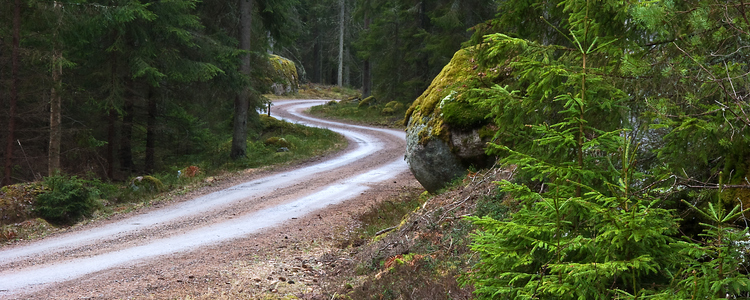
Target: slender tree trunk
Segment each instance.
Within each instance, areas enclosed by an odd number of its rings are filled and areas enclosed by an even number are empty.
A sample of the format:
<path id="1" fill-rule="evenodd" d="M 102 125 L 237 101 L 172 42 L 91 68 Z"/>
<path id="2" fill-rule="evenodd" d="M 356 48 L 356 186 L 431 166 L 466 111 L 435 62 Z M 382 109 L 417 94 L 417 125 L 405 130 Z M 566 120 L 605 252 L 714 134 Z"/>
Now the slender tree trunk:
<path id="1" fill-rule="evenodd" d="M 363 93 L 363 98 L 369 97 L 371 94 L 371 80 L 370 61 L 369 56 L 363 61 L 362 89 Z M 367 11 L 365 11 L 364 22 L 364 33 L 368 32 L 370 24 L 370 20 L 369 15 Z"/>
<path id="2" fill-rule="evenodd" d="M 318 49 L 316 54 L 317 60 L 317 65 L 316 63 L 317 69 L 318 83 L 325 84 L 326 79 L 324 75 L 323 60 L 323 48 L 321 44 L 320 37 L 318 37 L 317 40 Z"/>
<path id="3" fill-rule="evenodd" d="M 236 98 L 234 103 L 235 111 L 233 126 L 233 137 L 230 158 L 235 159 L 246 157 L 247 131 L 247 123 L 250 91 L 248 87 L 244 87 Z M 240 48 L 247 51 L 251 50 L 253 0 L 240 0 Z M 249 78 L 251 69 L 250 62 L 250 53 L 243 56 L 240 68 L 240 72 Z"/>
<path id="4" fill-rule="evenodd" d="M 339 87 L 343 86 L 343 81 L 344 47 L 344 32 L 345 4 L 345 0 L 340 0 L 339 3 L 340 3 L 339 28 L 339 45 L 338 68 L 338 73 L 337 84 Z"/>
<path id="5" fill-rule="evenodd" d="M 132 151 L 132 132 L 134 116 L 134 101 L 135 94 L 133 88 L 134 88 L 132 80 L 129 80 L 127 86 L 128 91 L 126 91 L 123 119 L 121 129 L 120 156 L 120 166 L 121 170 L 130 173 L 134 171 L 134 165 Z"/>
<path id="6" fill-rule="evenodd" d="M 422 52 L 419 64 L 419 66 L 421 73 L 422 80 L 425 88 L 430 84 L 429 63 L 429 58 L 426 52 Z M 428 9 L 427 4 L 428 0 L 421 0 L 420 19 L 420 25 L 422 29 L 426 32 L 430 32 L 430 21 L 429 17 L 427 13 Z M 421 47 L 424 49 L 426 42 L 423 40 Z M 417 93 L 418 96 L 423 87 L 418 87 L 419 91 Z"/>
<path id="7" fill-rule="evenodd" d="M 317 28 L 316 26 L 314 33 L 316 37 L 315 42 L 313 48 L 313 57 L 314 55 L 313 64 L 314 62 L 313 69 L 313 75 L 312 81 L 317 83 L 321 83 L 322 76 L 320 64 L 321 57 L 320 52 L 320 43 L 319 41 Z"/>
<path id="8" fill-rule="evenodd" d="M 2 185 L 7 185 L 11 184 L 11 178 L 13 155 L 13 145 L 15 137 L 15 123 L 18 98 L 19 74 L 19 55 L 20 33 L 20 28 L 21 22 L 20 18 L 21 0 L 15 0 L 13 16 L 13 29 L 11 61 L 12 66 L 11 75 L 11 90 L 9 110 L 8 132 L 5 155 L 4 174 Z"/>
<path id="9" fill-rule="evenodd" d="M 149 174 L 153 173 L 155 166 L 155 129 L 156 123 L 157 105 L 156 98 L 153 94 L 153 87 L 149 87 L 148 96 L 148 117 L 147 121 L 146 142 L 145 165 L 145 171 Z"/>
<path id="10" fill-rule="evenodd" d="M 117 113 L 114 107 L 114 104 L 110 104 L 109 110 L 108 123 L 108 133 L 107 156 L 107 160 L 108 164 L 107 169 L 107 175 L 110 180 L 114 180 L 114 170 L 115 160 L 114 156 L 115 148 L 116 131 Z M 112 51 L 110 56 L 111 60 L 111 82 L 110 82 L 112 91 L 114 91 L 116 87 L 117 81 L 117 69 L 116 52 Z M 115 38 L 115 33 L 113 33 L 113 42 Z"/>
<path id="11" fill-rule="evenodd" d="M 343 85 L 346 86 L 351 86 L 350 78 L 351 74 L 350 70 L 350 65 L 349 63 L 345 63 L 343 69 Z M 345 47 L 343 52 L 344 54 L 349 53 L 348 47 Z M 345 61 L 347 57 L 345 55 Z"/>
<path id="12" fill-rule="evenodd" d="M 114 170 L 115 160 L 114 155 L 116 126 L 115 126 L 117 119 L 117 113 L 115 109 L 111 108 L 109 111 L 108 122 L 108 133 L 107 156 L 107 160 L 108 164 L 107 169 L 107 175 L 110 180 L 114 180 Z"/>
<path id="13" fill-rule="evenodd" d="M 48 153 L 48 176 L 52 176 L 61 170 L 60 162 L 61 144 L 61 109 L 62 77 L 62 66 L 61 61 L 63 57 L 62 51 L 59 48 L 58 37 L 57 33 L 62 24 L 62 4 L 55 2 L 53 8 L 58 15 L 58 22 L 56 26 L 53 30 L 53 37 L 52 39 L 53 47 L 51 63 L 51 71 L 53 86 L 50 91 L 50 127 Z"/>
<path id="14" fill-rule="evenodd" d="M 62 54 L 59 50 L 55 50 L 53 54 L 52 65 L 52 72 L 53 86 L 50 95 L 50 133 L 49 142 L 48 165 L 48 176 L 52 176 L 61 170 L 60 165 L 61 139 L 61 96 L 62 80 L 61 78 L 62 68 L 58 61 L 62 58 Z"/>

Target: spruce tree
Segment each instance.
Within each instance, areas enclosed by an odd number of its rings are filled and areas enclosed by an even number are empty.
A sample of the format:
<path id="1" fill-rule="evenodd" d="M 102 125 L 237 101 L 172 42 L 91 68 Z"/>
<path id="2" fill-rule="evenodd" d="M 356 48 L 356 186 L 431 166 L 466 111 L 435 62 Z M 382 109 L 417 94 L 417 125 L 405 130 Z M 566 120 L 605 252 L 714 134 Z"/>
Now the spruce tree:
<path id="1" fill-rule="evenodd" d="M 740 137 L 725 136 L 725 144 L 698 152 L 699 147 L 711 147 L 708 141 L 717 138 L 704 132 L 738 134 L 743 121 L 742 104 L 732 99 L 740 93 L 725 93 L 734 81 L 735 92 L 746 78 L 739 72 L 718 81 L 717 71 L 734 72 L 726 56 L 719 56 L 713 72 L 706 62 L 711 61 L 707 42 L 700 39 L 709 32 L 727 44 L 736 36 L 715 34 L 710 16 L 713 10 L 731 7 L 700 2 L 648 2 L 631 4 L 612 1 L 570 1 L 551 8 L 541 3 L 506 3 L 503 8 L 515 7 L 491 24 L 501 29 L 504 22 L 511 22 L 510 33 L 488 35 L 479 46 L 486 71 L 504 71 L 512 75 L 501 85 L 477 91 L 475 100 L 488 106 L 500 129 L 490 151 L 504 156 L 506 164 L 517 167 L 514 180 L 499 182 L 500 188 L 519 204 L 517 210 L 506 220 L 471 218 L 481 228 L 474 237 L 473 249 L 481 255 L 481 261 L 465 279 L 476 287 L 476 295 L 484 299 L 572 298 L 585 299 L 637 298 L 682 299 L 747 297 L 750 286 L 747 280 L 747 232 L 732 225 L 743 213 L 735 200 L 742 185 L 721 183 L 724 176 L 735 178 L 736 168 L 725 173 L 718 169 L 700 170 L 705 153 L 723 153 L 733 157 L 746 157 L 734 151 L 745 151 Z M 679 218 L 673 198 L 686 196 L 684 212 L 694 211 L 703 217 L 702 230 L 679 238 L 686 223 Z M 718 190 L 698 205 L 689 191 L 698 188 Z M 668 39 L 674 32 L 664 24 L 676 28 L 701 27 L 704 31 L 684 30 L 682 38 Z M 530 37 L 524 26 L 548 26 L 543 36 Z M 515 15 L 525 11 L 540 13 L 540 23 Z M 695 152 L 679 152 L 682 157 L 676 158 L 678 145 L 689 145 Z M 696 71 L 691 83 L 677 77 Z M 708 98 L 694 97 L 701 88 Z M 674 163 L 681 163 L 682 174 L 676 172 Z M 662 135 L 667 149 L 658 148 Z M 732 117 L 717 114 L 724 108 Z M 669 44 L 672 49 L 653 50 Z M 660 95 L 658 102 L 648 99 Z M 732 21 L 740 23 L 741 14 Z M 689 42 L 690 49 L 679 42 Z M 691 17 L 673 22 L 681 16 Z M 722 161 L 713 157 L 712 164 Z"/>

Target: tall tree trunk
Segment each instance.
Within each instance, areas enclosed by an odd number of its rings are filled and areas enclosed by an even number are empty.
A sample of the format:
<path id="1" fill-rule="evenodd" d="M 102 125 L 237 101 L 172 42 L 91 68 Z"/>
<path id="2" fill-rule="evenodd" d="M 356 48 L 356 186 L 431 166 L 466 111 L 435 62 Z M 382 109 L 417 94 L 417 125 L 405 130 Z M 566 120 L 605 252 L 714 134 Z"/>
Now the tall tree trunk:
<path id="1" fill-rule="evenodd" d="M 371 87 L 371 69 L 369 56 L 363 60 L 363 64 L 362 77 L 362 88 L 363 98 L 369 97 L 371 94 L 372 85 Z M 364 32 L 367 33 L 369 29 L 370 23 L 371 22 L 369 16 L 368 11 L 364 11 Z"/>
<path id="2" fill-rule="evenodd" d="M 421 55 L 419 62 L 418 62 L 424 87 L 418 87 L 417 96 L 425 87 L 426 89 L 430 82 L 429 65 L 429 58 L 426 52 L 423 52 Z M 426 32 L 430 33 L 430 21 L 429 17 L 427 13 L 428 9 L 427 4 L 428 0 L 421 0 L 420 19 L 420 25 L 422 29 Z M 426 41 L 424 39 L 420 48 L 424 49 L 426 45 Z"/>
<path id="3" fill-rule="evenodd" d="M 53 45 L 51 64 L 51 73 L 53 86 L 50 91 L 50 126 L 48 153 L 48 176 L 52 176 L 61 170 L 60 163 L 61 141 L 61 104 L 62 82 L 62 62 L 63 55 L 58 42 L 59 37 L 57 33 L 62 25 L 62 11 L 63 7 L 61 3 L 54 2 L 53 10 L 58 14 L 58 22 L 56 26 L 53 30 L 53 34 L 52 41 Z"/>
<path id="4" fill-rule="evenodd" d="M 146 142 L 145 165 L 145 171 L 149 174 L 153 173 L 155 165 L 155 129 L 156 123 L 157 105 L 156 98 L 153 94 L 153 87 L 149 86 L 148 96 L 148 117 L 147 121 Z"/>
<path id="5" fill-rule="evenodd" d="M 134 115 L 134 103 L 135 97 L 134 88 L 132 80 L 128 80 L 127 89 L 124 99 L 125 100 L 124 107 L 124 112 L 121 130 L 120 155 L 120 169 L 128 173 L 132 173 L 134 170 L 134 165 L 132 151 L 132 134 Z"/>
<path id="6" fill-rule="evenodd" d="M 316 37 L 316 48 L 317 46 L 316 55 L 316 70 L 317 82 L 321 84 L 324 84 L 325 76 L 324 78 L 323 61 L 323 54 L 320 36 Z"/>
<path id="7" fill-rule="evenodd" d="M 110 180 L 114 180 L 114 170 L 115 160 L 114 156 L 115 140 L 116 123 L 117 119 L 117 113 L 115 109 L 111 108 L 109 111 L 108 122 L 108 133 L 107 156 L 107 160 L 108 164 L 107 169 L 107 175 Z"/>
<path id="8" fill-rule="evenodd" d="M 48 176 L 52 176 L 56 173 L 60 171 L 61 133 L 61 98 L 62 78 L 61 80 L 62 67 L 59 62 L 62 57 L 62 53 L 58 50 L 55 50 L 53 54 L 52 63 L 52 74 L 53 86 L 50 95 L 50 131 L 49 142 L 48 165 Z"/>
<path id="9" fill-rule="evenodd" d="M 107 169 L 107 175 L 110 180 L 114 180 L 114 169 L 115 161 L 114 154 L 115 150 L 116 129 L 117 113 L 114 107 L 114 104 L 110 104 L 109 110 L 108 123 L 108 129 L 107 160 L 108 164 Z M 117 72 L 116 52 L 112 51 L 110 56 L 111 60 L 111 87 L 113 93 L 115 89 L 117 82 Z M 113 41 L 116 34 L 113 31 Z"/>
<path id="10" fill-rule="evenodd" d="M 13 16 L 13 29 L 11 61 L 12 66 L 11 75 L 11 90 L 9 110 L 8 132 L 5 155 L 4 174 L 2 185 L 7 185 L 11 184 L 11 178 L 13 155 L 13 145 L 15 137 L 15 123 L 18 98 L 19 74 L 19 55 L 20 33 L 21 17 L 20 19 L 21 0 L 15 0 Z"/>
<path id="11" fill-rule="evenodd" d="M 233 137 L 230 158 L 235 159 L 246 157 L 247 122 L 250 93 L 249 87 L 244 87 L 240 93 L 236 96 L 234 105 L 235 111 L 233 126 Z M 251 49 L 253 0 L 240 0 L 240 48 L 246 51 L 250 51 Z M 243 56 L 240 68 L 240 72 L 250 78 L 250 53 Z"/>
<path id="12" fill-rule="evenodd" d="M 339 28 L 339 45 L 338 68 L 338 73 L 337 84 L 339 87 L 343 86 L 343 81 L 344 47 L 344 32 L 345 4 L 345 0 L 340 0 L 339 3 L 340 3 Z"/>

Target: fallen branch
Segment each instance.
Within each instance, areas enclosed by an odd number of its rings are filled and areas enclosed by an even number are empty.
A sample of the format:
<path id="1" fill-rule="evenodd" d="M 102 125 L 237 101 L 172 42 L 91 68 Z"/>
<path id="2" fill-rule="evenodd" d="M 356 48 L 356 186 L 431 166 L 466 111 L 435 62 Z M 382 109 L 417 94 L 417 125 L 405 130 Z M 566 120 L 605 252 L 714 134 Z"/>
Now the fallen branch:
<path id="1" fill-rule="evenodd" d="M 385 233 L 393 230 L 397 228 L 399 226 L 394 226 L 387 228 L 379 231 L 375 233 L 375 236 L 378 236 Z"/>

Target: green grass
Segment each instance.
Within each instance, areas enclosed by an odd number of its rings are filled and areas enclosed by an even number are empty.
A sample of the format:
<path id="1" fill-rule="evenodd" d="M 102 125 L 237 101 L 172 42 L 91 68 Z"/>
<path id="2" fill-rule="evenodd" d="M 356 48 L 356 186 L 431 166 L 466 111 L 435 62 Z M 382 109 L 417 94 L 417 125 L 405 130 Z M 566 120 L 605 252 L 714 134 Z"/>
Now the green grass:
<path id="1" fill-rule="evenodd" d="M 394 109 L 391 103 L 391 107 L 385 107 L 389 105 L 375 102 L 368 105 L 359 105 L 359 101 L 346 101 L 336 102 L 332 101 L 324 105 L 312 107 L 310 113 L 316 116 L 336 119 L 346 121 L 377 126 L 396 127 L 403 127 L 404 114 L 406 110 L 402 104 Z"/>

